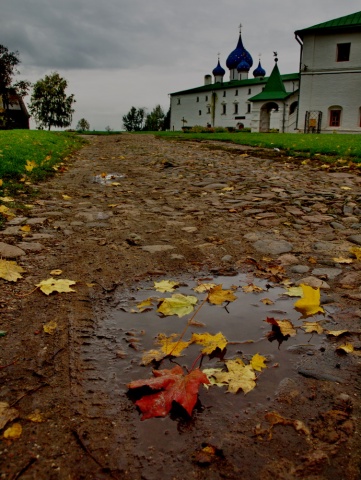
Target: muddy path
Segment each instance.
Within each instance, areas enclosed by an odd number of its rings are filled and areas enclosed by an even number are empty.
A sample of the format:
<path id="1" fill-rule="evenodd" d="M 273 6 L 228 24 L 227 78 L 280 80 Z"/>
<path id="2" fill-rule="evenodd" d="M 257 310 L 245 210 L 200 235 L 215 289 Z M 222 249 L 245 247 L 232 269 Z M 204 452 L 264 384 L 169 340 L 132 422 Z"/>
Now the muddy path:
<path id="1" fill-rule="evenodd" d="M 24 267 L 23 278 L 16 283 L 0 280 L 1 330 L 8 332 L 0 341 L 0 402 L 7 402 L 1 411 L 0 478 L 5 479 L 198 479 L 359 479 L 361 466 L 360 399 L 361 264 L 349 250 L 361 244 L 361 175 L 342 163 L 331 169 L 291 159 L 272 152 L 263 155 L 251 149 L 211 142 L 170 142 L 147 135 L 125 135 L 89 138 L 89 144 L 67 161 L 53 179 L 38 186 L 38 196 L 21 200 L 32 206 L 25 215 L 20 209 L 0 233 L 0 255 Z M 181 333 L 187 320 L 173 316 L 160 318 L 155 309 L 137 314 L 137 303 L 152 296 L 170 296 L 154 291 L 154 282 L 166 279 L 180 282 L 178 291 L 191 296 L 195 285 L 207 281 L 233 288 L 238 300 L 224 308 L 205 305 L 196 318 L 207 326 L 193 328 L 194 333 L 222 331 L 229 341 L 225 359 L 242 358 L 247 361 L 257 352 L 267 357 L 267 367 L 258 378 L 256 387 L 246 395 L 225 393 L 226 387 L 202 388 L 191 420 L 175 409 L 170 416 L 142 421 L 126 386 L 132 380 L 151 377 L 152 365 L 141 366 L 143 352 L 153 348 L 157 333 Z M 321 322 L 323 333 L 305 333 L 301 316 L 293 307 L 296 299 L 285 296 L 286 287 L 301 283 L 321 288 L 323 313 L 306 320 Z M 53 270 L 63 270 L 57 278 L 75 280 L 74 292 L 45 295 L 33 286 L 50 277 Z M 264 321 L 267 317 L 286 318 L 293 322 L 297 333 L 281 342 L 266 339 L 271 327 Z M 198 352 L 192 347 L 176 362 L 189 369 Z M 14 424 L 22 425 L 19 438 L 4 438 L 4 432 Z M 219 366 L 218 359 L 205 358 L 202 368 Z M 336 350 L 347 342 L 355 349 L 347 354 Z M 246 293 L 242 288 L 252 283 L 262 290 Z M 342 336 L 327 335 L 327 331 L 347 330 Z M 52 320 L 56 325 L 48 334 L 43 329 Z M 160 368 L 175 366 L 167 359 Z"/>

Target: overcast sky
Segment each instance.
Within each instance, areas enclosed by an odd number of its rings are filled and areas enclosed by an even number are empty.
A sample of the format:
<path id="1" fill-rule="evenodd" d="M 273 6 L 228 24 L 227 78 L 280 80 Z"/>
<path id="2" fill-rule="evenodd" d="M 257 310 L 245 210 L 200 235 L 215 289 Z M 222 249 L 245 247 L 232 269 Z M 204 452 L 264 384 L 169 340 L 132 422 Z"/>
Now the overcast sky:
<path id="1" fill-rule="evenodd" d="M 68 80 L 68 93 L 74 93 L 76 100 L 73 128 L 82 116 L 88 120 L 92 129 L 102 129 L 109 126 L 115 130 L 122 129 L 122 117 L 132 106 L 145 107 L 150 111 L 158 103 L 167 111 L 169 105 L 169 93 L 202 85 L 205 74 L 210 73 L 216 65 L 218 51 L 224 69 L 227 56 L 236 46 L 241 22 L 243 43 L 257 65 L 259 53 L 263 66 L 269 75 L 273 65 L 273 51 L 278 51 L 280 73 L 298 72 L 299 46 L 294 37 L 294 31 L 325 21 L 360 11 L 360 0 L 220 0 L 4 0 L 1 8 L 0 25 L 0 42 L 11 51 L 19 50 L 20 56 L 20 74 L 16 79 L 26 79 L 34 82 L 55 70 Z M 227 68 L 226 79 L 230 78 Z"/>

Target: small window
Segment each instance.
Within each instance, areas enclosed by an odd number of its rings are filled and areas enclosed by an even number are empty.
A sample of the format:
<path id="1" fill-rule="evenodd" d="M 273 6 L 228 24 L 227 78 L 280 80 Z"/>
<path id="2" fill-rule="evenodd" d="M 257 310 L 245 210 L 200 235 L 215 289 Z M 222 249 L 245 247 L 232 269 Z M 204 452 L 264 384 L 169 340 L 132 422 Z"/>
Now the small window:
<path id="1" fill-rule="evenodd" d="M 196 100 L 196 102 L 199 102 L 199 97 L 197 97 Z"/>
<path id="2" fill-rule="evenodd" d="M 247 105 L 247 113 L 251 113 L 251 105 L 249 102 Z"/>
<path id="3" fill-rule="evenodd" d="M 223 97 L 226 97 L 226 91 L 223 92 Z"/>
<path id="4" fill-rule="evenodd" d="M 222 114 L 226 114 L 226 104 L 223 104 L 222 107 Z"/>
<path id="5" fill-rule="evenodd" d="M 199 111 L 199 116 L 201 116 L 202 115 L 202 111 L 200 109 Z"/>
<path id="6" fill-rule="evenodd" d="M 207 106 L 207 114 L 210 114 L 211 112 L 211 107 L 209 106 Z"/>
<path id="7" fill-rule="evenodd" d="M 350 55 L 350 51 L 351 43 L 344 43 L 340 44 L 337 44 L 337 62 L 340 62 L 349 61 Z"/>
<path id="8" fill-rule="evenodd" d="M 208 95 L 205 96 L 205 101 L 208 101 Z"/>
<path id="9" fill-rule="evenodd" d="M 298 106 L 298 102 L 296 101 L 294 102 L 290 105 L 289 114 L 291 115 L 296 111 Z"/>
<path id="10" fill-rule="evenodd" d="M 235 103 L 234 106 L 234 114 L 238 114 L 238 103 Z"/>
<path id="11" fill-rule="evenodd" d="M 333 127 L 339 127 L 341 122 L 341 110 L 330 110 L 330 123 L 329 125 Z"/>
<path id="12" fill-rule="evenodd" d="M 248 89 L 248 94 L 251 94 L 251 88 Z"/>
<path id="13" fill-rule="evenodd" d="M 181 101 L 179 97 L 177 100 L 177 105 L 180 105 L 181 103 Z"/>
<path id="14" fill-rule="evenodd" d="M 235 96 L 238 96 L 238 90 L 239 89 L 235 90 Z"/>

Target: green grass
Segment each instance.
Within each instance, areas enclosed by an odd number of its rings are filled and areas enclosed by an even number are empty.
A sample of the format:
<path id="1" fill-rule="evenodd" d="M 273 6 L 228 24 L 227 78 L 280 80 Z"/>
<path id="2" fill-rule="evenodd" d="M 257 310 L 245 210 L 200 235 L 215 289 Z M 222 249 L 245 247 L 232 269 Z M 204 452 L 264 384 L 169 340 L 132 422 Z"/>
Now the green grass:
<path id="1" fill-rule="evenodd" d="M 0 131 L 0 180 L 2 180 L 3 187 L 10 183 L 15 184 L 21 180 L 25 175 L 31 181 L 41 180 L 54 173 L 54 166 L 60 163 L 71 153 L 78 149 L 85 142 L 82 138 L 75 134 L 66 132 L 52 132 L 36 130 L 11 130 L 7 131 Z"/>
<path id="2" fill-rule="evenodd" d="M 200 133 L 166 132 L 157 132 L 155 135 L 170 139 L 174 138 L 184 140 L 214 140 L 263 148 L 278 148 L 291 156 L 300 155 L 308 158 L 317 155 L 328 156 L 331 161 L 340 159 L 349 160 L 357 163 L 361 162 L 361 135 L 355 134 L 325 134 L 257 133 Z"/>

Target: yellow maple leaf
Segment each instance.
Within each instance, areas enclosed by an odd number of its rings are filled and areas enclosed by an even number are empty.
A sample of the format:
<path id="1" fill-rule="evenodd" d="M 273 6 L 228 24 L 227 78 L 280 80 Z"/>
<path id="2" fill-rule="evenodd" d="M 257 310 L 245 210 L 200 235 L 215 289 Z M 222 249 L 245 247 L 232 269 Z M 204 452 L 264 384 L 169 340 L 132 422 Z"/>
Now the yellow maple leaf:
<path id="1" fill-rule="evenodd" d="M 342 345 L 341 345 L 336 348 L 336 351 L 346 353 L 350 353 L 354 352 L 354 346 L 350 343 L 346 343 Z"/>
<path id="2" fill-rule="evenodd" d="M 194 310 L 194 306 L 198 300 L 195 296 L 186 296 L 182 294 L 173 294 L 171 298 L 167 298 L 163 299 L 157 311 L 161 313 L 166 316 L 176 315 L 180 318 L 190 313 Z"/>
<path id="3" fill-rule="evenodd" d="M 19 439 L 21 436 L 22 432 L 22 428 L 21 424 L 17 423 L 14 423 L 12 426 L 5 430 L 3 436 L 8 439 Z"/>
<path id="4" fill-rule="evenodd" d="M 310 286 L 303 284 L 300 285 L 303 291 L 303 297 L 295 302 L 294 306 L 296 310 L 301 312 L 305 318 L 320 313 L 324 313 L 324 309 L 320 305 L 320 289 L 318 288 L 316 289 Z"/>
<path id="5" fill-rule="evenodd" d="M 215 377 L 218 373 L 222 373 L 222 369 L 220 368 L 208 368 L 210 369 L 206 369 L 202 370 L 204 374 L 206 374 L 207 377 L 210 383 L 210 385 L 212 385 L 220 387 L 226 386 L 228 384 L 225 382 L 217 382 L 216 378 Z M 209 389 L 209 385 L 205 384 L 204 383 L 205 388 Z"/>
<path id="6" fill-rule="evenodd" d="M 218 383 L 224 383 L 228 385 L 228 392 L 233 393 L 237 393 L 241 388 L 245 394 L 249 392 L 255 388 L 256 384 L 256 376 L 254 371 L 251 365 L 245 365 L 241 359 L 237 358 L 233 360 L 229 360 L 225 362 L 227 367 L 228 372 L 220 372 L 213 375 Z"/>
<path id="7" fill-rule="evenodd" d="M 145 310 L 149 309 L 153 307 L 153 299 L 151 298 L 147 298 L 149 299 L 144 300 L 138 304 L 137 303 L 137 308 L 138 308 L 140 312 L 143 312 Z"/>
<path id="8" fill-rule="evenodd" d="M 264 289 L 251 283 L 247 285 L 242 287 L 242 290 L 246 293 L 251 293 L 253 292 L 258 293 L 264 291 Z"/>
<path id="9" fill-rule="evenodd" d="M 303 324 L 302 329 L 307 333 L 311 333 L 315 332 L 319 334 L 322 334 L 324 330 L 322 326 L 321 326 L 319 322 L 311 322 L 303 321 Z"/>
<path id="10" fill-rule="evenodd" d="M 69 280 L 65 279 L 61 279 L 57 280 L 53 278 L 49 278 L 49 279 L 41 281 L 39 284 L 36 284 L 44 294 L 48 295 L 51 293 L 56 291 L 60 293 L 75 292 L 75 290 L 71 289 L 70 286 L 76 284 L 76 282 L 74 281 Z"/>
<path id="11" fill-rule="evenodd" d="M 168 292 L 173 292 L 178 285 L 179 287 L 179 283 L 171 280 L 163 280 L 159 282 L 154 282 L 154 286 L 155 290 L 163 293 Z"/>
<path id="12" fill-rule="evenodd" d="M 2 278 L 8 281 L 16 282 L 19 278 L 22 278 L 21 273 L 26 271 L 14 261 L 9 261 L 0 259 L 0 278 Z"/>
<path id="13" fill-rule="evenodd" d="M 213 288 L 216 287 L 216 284 L 212 283 L 203 283 L 192 289 L 196 292 L 199 293 L 203 293 L 209 291 Z"/>
<path id="14" fill-rule="evenodd" d="M 193 332 L 190 343 L 194 343 L 205 346 L 204 347 L 201 352 L 206 355 L 211 355 L 218 347 L 222 351 L 227 345 L 227 340 L 221 332 L 214 335 L 208 333 L 198 334 Z"/>
<path id="15" fill-rule="evenodd" d="M 56 324 L 58 323 L 53 320 L 47 323 L 48 324 L 43 325 L 43 329 L 45 333 L 47 333 L 51 335 L 53 335 L 57 329 L 58 325 Z"/>
<path id="16" fill-rule="evenodd" d="M 158 361 L 169 355 L 176 357 L 180 356 L 183 350 L 189 346 L 191 342 L 188 342 L 180 340 L 180 336 L 177 334 L 173 334 L 168 337 L 162 333 L 158 335 L 155 343 L 161 346 L 160 350 L 151 350 L 145 353 L 142 358 L 142 364 L 147 365 L 153 361 L 153 360 Z"/>
<path id="17" fill-rule="evenodd" d="M 360 261 L 361 259 L 361 247 L 353 246 L 355 247 L 350 248 L 350 252 L 355 255 L 357 260 Z"/>
<path id="18" fill-rule="evenodd" d="M 224 290 L 222 289 L 222 285 L 217 285 L 214 287 L 209 291 L 208 298 L 207 298 L 209 302 L 216 305 L 220 305 L 225 302 L 232 302 L 236 300 L 237 298 L 234 294 L 232 290 Z"/>
<path id="19" fill-rule="evenodd" d="M 302 297 L 303 295 L 303 291 L 301 287 L 289 287 L 285 293 L 282 294 L 287 295 L 291 297 Z"/>
<path id="20" fill-rule="evenodd" d="M 35 161 L 31 161 L 27 160 L 27 162 L 25 166 L 25 169 L 29 172 L 31 172 L 36 166 L 37 168 L 37 165 Z"/>
<path id="21" fill-rule="evenodd" d="M 29 225 L 25 225 L 21 227 L 20 230 L 24 232 L 30 232 L 31 230 L 31 226 Z"/>
<path id="22" fill-rule="evenodd" d="M 274 303 L 271 299 L 267 298 L 262 299 L 260 300 L 263 304 L 268 305 L 273 305 Z"/>
<path id="23" fill-rule="evenodd" d="M 15 216 L 15 215 L 9 208 L 4 205 L 0 205 L 0 213 L 8 219 L 14 218 Z"/>
<path id="24" fill-rule="evenodd" d="M 266 357 L 262 356 L 257 353 L 252 358 L 250 362 L 250 364 L 255 371 L 261 371 L 267 367 L 265 364 L 266 360 L 267 361 Z"/>
<path id="25" fill-rule="evenodd" d="M 343 335 L 347 333 L 349 333 L 349 331 L 347 330 L 337 330 L 339 331 L 326 330 L 326 334 L 329 335 L 337 337 Z"/>

